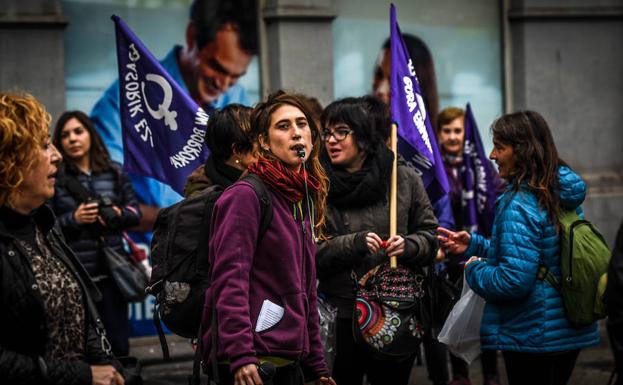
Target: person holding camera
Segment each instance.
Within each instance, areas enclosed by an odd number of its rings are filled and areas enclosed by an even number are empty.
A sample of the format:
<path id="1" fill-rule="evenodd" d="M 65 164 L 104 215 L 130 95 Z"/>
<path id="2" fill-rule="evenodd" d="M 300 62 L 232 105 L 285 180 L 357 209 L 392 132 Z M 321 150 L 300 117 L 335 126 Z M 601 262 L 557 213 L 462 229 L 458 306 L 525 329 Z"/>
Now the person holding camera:
<path id="1" fill-rule="evenodd" d="M 128 319 L 128 304 L 110 275 L 102 247 L 109 247 L 122 254 L 126 254 L 123 241 L 123 230 L 138 225 L 140 217 L 139 205 L 131 184 L 119 164 L 112 161 L 104 144 L 87 115 L 79 111 L 67 111 L 60 116 L 55 128 L 52 140 L 63 156 L 64 163 L 60 168 L 57 180 L 55 195 L 51 202 L 61 228 L 70 246 L 95 282 L 104 299 L 96 304 L 100 313 L 115 355 L 124 356 L 128 354 L 130 329 Z"/>

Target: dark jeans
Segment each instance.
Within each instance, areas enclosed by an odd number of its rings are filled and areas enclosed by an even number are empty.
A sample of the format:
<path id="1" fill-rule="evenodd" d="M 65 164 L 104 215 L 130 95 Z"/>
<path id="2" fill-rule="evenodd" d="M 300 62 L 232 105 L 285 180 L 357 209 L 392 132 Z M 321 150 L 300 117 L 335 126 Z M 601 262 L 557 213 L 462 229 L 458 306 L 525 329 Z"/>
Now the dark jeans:
<path id="1" fill-rule="evenodd" d="M 414 354 L 406 359 L 399 362 L 388 360 L 381 360 L 377 358 L 366 348 L 357 344 L 354 340 L 352 329 L 352 319 L 337 319 L 336 326 L 336 355 L 333 373 L 333 377 L 337 384 L 342 385 L 361 385 L 365 373 L 369 385 L 404 385 L 408 384 L 410 374 L 416 355 Z"/>
<path id="2" fill-rule="evenodd" d="M 271 381 L 263 381 L 263 385 L 304 385 L 304 378 L 300 366 L 296 364 L 286 366 L 277 368 L 274 376 Z M 230 370 L 229 365 L 219 365 L 219 385 L 234 385 L 234 377 Z"/>
<path id="3" fill-rule="evenodd" d="M 113 352 L 115 356 L 127 356 L 129 352 L 129 344 L 130 326 L 128 318 L 128 305 L 112 278 L 106 278 L 96 283 L 103 297 L 102 301 L 96 303 L 97 309 L 106 330 L 107 337 L 111 344 Z"/>
<path id="4" fill-rule="evenodd" d="M 566 385 L 571 375 L 573 370 L 580 350 L 578 350 L 550 353 L 526 353 L 503 351 L 503 355 L 505 362 L 509 385 Z"/>
<path id="5" fill-rule="evenodd" d="M 449 380 L 448 368 L 447 364 L 448 358 L 448 352 L 445 346 L 429 334 L 423 338 L 423 343 L 427 366 L 428 376 L 433 384 L 447 384 Z M 482 371 L 484 379 L 498 379 L 497 362 L 497 353 L 493 350 L 483 350 L 480 357 L 482 366 Z M 469 378 L 469 366 L 466 362 L 450 353 L 449 355 L 452 369 L 452 378 Z"/>
<path id="6" fill-rule="evenodd" d="M 607 328 L 615 362 L 616 376 L 616 381 L 613 385 L 623 385 L 623 321 L 616 324 L 611 324 L 613 323 L 607 321 Z"/>

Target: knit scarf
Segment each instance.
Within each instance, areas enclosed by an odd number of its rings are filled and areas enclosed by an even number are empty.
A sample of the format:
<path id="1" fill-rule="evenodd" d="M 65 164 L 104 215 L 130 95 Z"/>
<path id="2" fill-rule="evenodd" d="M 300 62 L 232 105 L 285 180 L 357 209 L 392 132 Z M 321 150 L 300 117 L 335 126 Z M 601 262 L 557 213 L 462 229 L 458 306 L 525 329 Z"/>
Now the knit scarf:
<path id="1" fill-rule="evenodd" d="M 338 167 L 333 166 L 328 160 L 324 159 L 325 163 L 325 170 L 327 171 L 330 181 L 330 186 L 328 198 L 329 202 L 339 208 L 356 207 L 363 207 L 374 204 L 386 198 L 391 174 L 391 170 L 393 159 L 393 153 L 384 145 L 380 145 L 376 152 L 368 154 L 364 163 L 361 169 L 351 173 Z"/>
<path id="2" fill-rule="evenodd" d="M 281 193 L 286 199 L 292 203 L 296 203 L 302 201 L 306 192 L 305 181 L 307 178 L 307 184 L 309 192 L 313 194 L 317 192 L 320 187 L 320 183 L 315 177 L 311 175 L 303 168 L 297 173 L 289 169 L 277 160 L 269 160 L 261 156 L 257 162 L 252 164 L 248 167 L 248 171 L 261 177 L 264 182 L 265 182 Z"/>

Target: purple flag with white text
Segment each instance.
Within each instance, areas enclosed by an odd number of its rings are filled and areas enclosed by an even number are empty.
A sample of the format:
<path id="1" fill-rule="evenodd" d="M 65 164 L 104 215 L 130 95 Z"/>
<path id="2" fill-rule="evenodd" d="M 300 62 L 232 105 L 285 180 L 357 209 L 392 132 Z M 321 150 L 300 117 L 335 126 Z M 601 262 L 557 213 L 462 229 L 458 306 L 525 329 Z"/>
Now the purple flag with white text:
<path id="1" fill-rule="evenodd" d="M 491 235 L 492 224 L 495 213 L 495 202 L 497 198 L 498 188 L 501 181 L 497 172 L 487 157 L 485 153 L 480 135 L 469 102 L 465 109 L 464 130 L 464 144 L 463 157 L 465 168 L 463 175 L 463 190 L 462 199 L 463 215 L 462 222 L 466 230 L 480 233 L 487 237 Z"/>
<path id="2" fill-rule="evenodd" d="M 123 21 L 117 16 L 111 16 L 115 23 L 120 89 L 120 116 L 123 135 L 124 159 L 124 170 L 151 177 L 171 186 L 174 190 L 181 194 L 188 175 L 196 168 L 205 162 L 208 152 L 203 139 L 209 117 L 180 87 Z"/>
<path id="3" fill-rule="evenodd" d="M 413 167 L 421 176 L 427 191 L 430 200 L 434 203 L 448 193 L 449 186 L 443 163 L 429 117 L 426 110 L 412 60 L 404 43 L 396 18 L 396 11 L 393 3 L 390 8 L 390 49 L 391 53 L 390 66 L 390 106 L 392 122 L 397 124 L 398 136 L 398 151 L 409 165 Z"/>

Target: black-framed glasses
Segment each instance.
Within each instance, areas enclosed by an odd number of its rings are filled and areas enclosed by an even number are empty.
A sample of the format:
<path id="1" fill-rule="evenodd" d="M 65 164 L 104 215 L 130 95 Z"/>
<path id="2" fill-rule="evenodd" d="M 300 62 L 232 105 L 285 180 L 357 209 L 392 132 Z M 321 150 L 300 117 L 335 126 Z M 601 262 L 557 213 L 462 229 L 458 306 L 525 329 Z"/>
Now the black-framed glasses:
<path id="1" fill-rule="evenodd" d="M 322 134 L 321 134 L 323 141 L 329 141 L 329 140 L 332 135 L 335 139 L 335 140 L 339 142 L 345 140 L 348 135 L 354 132 L 353 131 L 352 129 L 344 128 L 339 128 L 332 131 L 328 130 L 323 130 Z"/>

